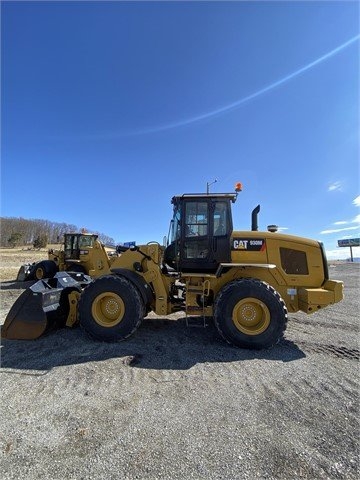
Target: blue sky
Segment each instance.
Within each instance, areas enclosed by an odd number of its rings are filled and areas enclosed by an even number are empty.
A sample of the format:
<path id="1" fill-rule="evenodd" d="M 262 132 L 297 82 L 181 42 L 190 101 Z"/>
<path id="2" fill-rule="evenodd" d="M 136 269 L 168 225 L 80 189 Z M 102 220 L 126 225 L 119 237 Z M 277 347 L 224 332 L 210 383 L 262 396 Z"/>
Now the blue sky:
<path id="1" fill-rule="evenodd" d="M 174 194 L 206 191 L 206 183 L 218 180 L 210 187 L 213 192 L 232 192 L 235 182 L 240 181 L 244 187 L 232 211 L 236 229 L 250 229 L 251 210 L 260 202 L 259 227 L 276 223 L 286 233 L 313 238 L 324 242 L 330 259 L 350 256 L 347 248 L 337 248 L 337 239 L 360 237 L 359 143 L 359 3 L 350 1 L 288 2 L 7 2 L 1 3 L 1 100 L 2 114 L 1 215 L 66 222 L 111 236 L 118 242 L 137 240 L 137 244 L 162 240 L 167 233 L 172 211 L 170 200 Z"/>

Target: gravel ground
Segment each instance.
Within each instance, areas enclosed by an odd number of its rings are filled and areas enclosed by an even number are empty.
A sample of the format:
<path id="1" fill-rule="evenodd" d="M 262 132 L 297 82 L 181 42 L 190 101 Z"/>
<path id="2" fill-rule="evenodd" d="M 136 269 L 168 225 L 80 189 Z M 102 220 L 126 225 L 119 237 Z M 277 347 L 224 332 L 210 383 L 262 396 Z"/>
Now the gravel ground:
<path id="1" fill-rule="evenodd" d="M 359 463 L 359 264 L 337 264 L 330 268 L 331 278 L 345 281 L 345 301 L 309 316 L 291 313 L 284 341 L 270 351 L 253 352 L 230 347 L 221 340 L 212 324 L 205 328 L 187 327 L 181 314 L 164 318 L 148 317 L 133 337 L 122 343 L 106 344 L 92 341 L 79 329 L 57 331 L 35 341 L 3 341 L 1 351 L 0 471 L 3 479 L 232 479 L 356 479 L 360 478 Z M 1 286 L 1 324 L 13 302 L 22 291 L 18 283 L 3 282 Z"/>

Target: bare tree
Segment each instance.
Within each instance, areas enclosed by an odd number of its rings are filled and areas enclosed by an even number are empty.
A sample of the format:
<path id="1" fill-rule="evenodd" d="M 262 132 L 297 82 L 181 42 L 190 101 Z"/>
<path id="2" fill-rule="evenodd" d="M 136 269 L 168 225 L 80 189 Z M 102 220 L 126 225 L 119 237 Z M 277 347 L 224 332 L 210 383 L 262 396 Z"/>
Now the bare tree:
<path id="1" fill-rule="evenodd" d="M 0 246 L 5 247 L 19 245 L 33 245 L 35 240 L 40 238 L 44 239 L 46 237 L 46 243 L 63 243 L 63 234 L 67 233 L 80 232 L 80 230 L 77 226 L 72 224 L 52 222 L 53 221 L 38 219 L 29 219 L 9 217 L 0 217 Z M 98 233 L 101 242 L 108 244 L 114 244 L 114 240 L 110 237 L 102 233 Z"/>

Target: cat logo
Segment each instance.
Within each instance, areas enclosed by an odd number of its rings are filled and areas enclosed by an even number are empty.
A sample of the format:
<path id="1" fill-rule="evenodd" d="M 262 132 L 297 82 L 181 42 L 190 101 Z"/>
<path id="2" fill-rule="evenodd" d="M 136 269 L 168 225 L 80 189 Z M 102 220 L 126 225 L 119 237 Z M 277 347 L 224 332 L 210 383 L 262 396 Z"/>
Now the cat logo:
<path id="1" fill-rule="evenodd" d="M 265 239 L 249 239 L 251 238 L 245 239 L 233 238 L 232 241 L 232 250 L 254 251 L 264 251 L 266 248 L 266 244 Z"/>
<path id="2" fill-rule="evenodd" d="M 247 250 L 248 242 L 248 240 L 238 240 L 234 239 L 233 244 L 233 248 L 237 250 Z"/>

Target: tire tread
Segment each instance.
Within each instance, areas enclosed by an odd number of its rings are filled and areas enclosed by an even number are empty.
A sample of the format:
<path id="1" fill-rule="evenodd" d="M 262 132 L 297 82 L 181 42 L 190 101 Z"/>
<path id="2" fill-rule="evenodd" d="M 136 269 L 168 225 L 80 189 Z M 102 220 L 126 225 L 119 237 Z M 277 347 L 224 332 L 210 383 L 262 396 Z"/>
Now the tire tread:
<path id="1" fill-rule="evenodd" d="M 223 324 L 223 312 L 221 311 L 223 300 L 226 295 L 229 295 L 232 290 L 238 288 L 239 290 L 244 287 L 244 285 L 248 286 L 251 290 L 258 291 L 260 289 L 271 293 L 271 294 L 278 303 L 283 315 L 283 320 L 281 324 L 281 329 L 277 337 L 270 345 L 266 346 L 256 345 L 256 344 L 244 346 L 246 348 L 258 349 L 271 348 L 282 340 L 287 326 L 288 317 L 288 313 L 286 305 L 279 293 L 269 283 L 253 278 L 242 278 L 230 282 L 224 286 L 217 296 L 214 307 L 214 323 L 221 337 L 229 344 L 238 347 L 240 342 L 230 338 L 224 331 L 222 324 Z"/>
<path id="2" fill-rule="evenodd" d="M 95 280 L 86 287 L 80 297 L 78 305 L 78 315 L 81 328 L 89 337 L 98 341 L 110 342 L 123 341 L 130 337 L 139 327 L 143 319 L 145 312 L 145 307 L 138 289 L 126 278 L 116 275 L 105 275 Z M 116 332 L 117 328 L 120 324 L 120 329 L 123 329 L 122 322 L 112 329 L 112 335 L 104 335 L 102 333 L 106 327 L 101 327 L 94 321 L 91 323 L 86 319 L 82 321 L 82 316 L 89 307 L 87 304 L 89 301 L 89 297 L 98 295 L 97 291 L 99 287 L 99 282 L 105 283 L 110 282 L 116 284 L 120 287 L 126 286 L 130 293 L 135 306 L 135 310 L 138 314 L 130 329 L 123 333 Z M 106 329 L 106 333 L 109 334 L 110 328 Z"/>

